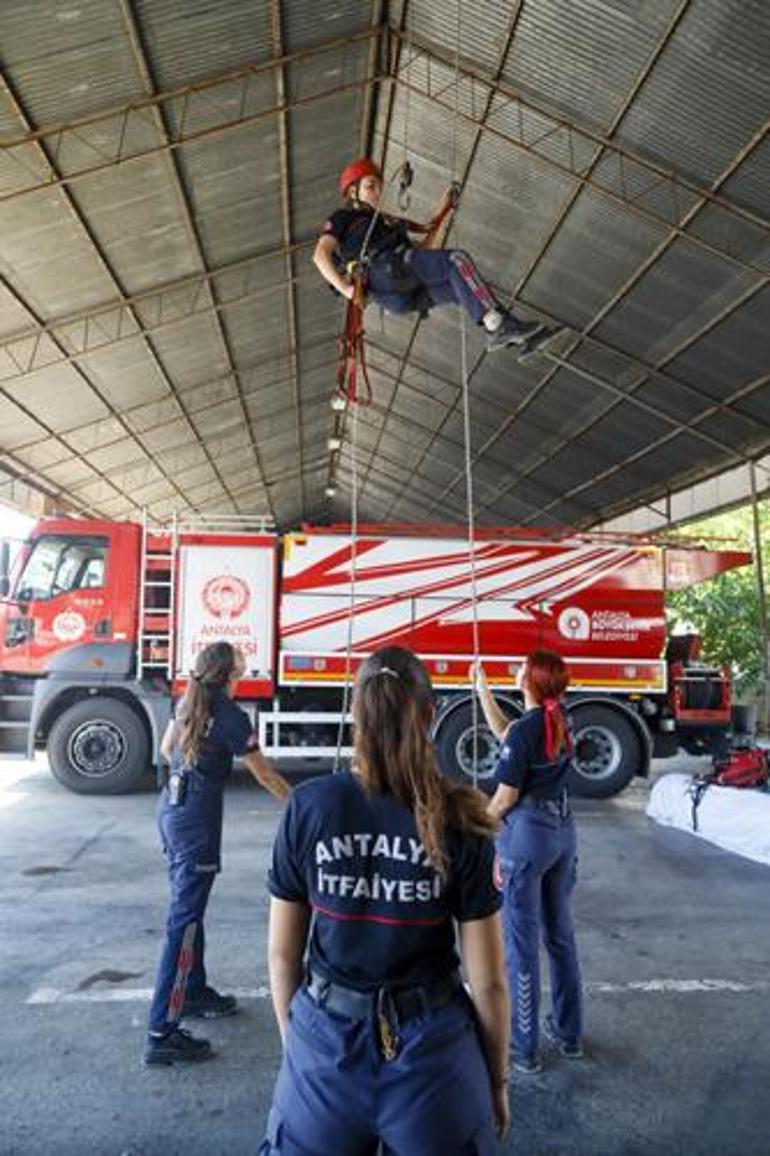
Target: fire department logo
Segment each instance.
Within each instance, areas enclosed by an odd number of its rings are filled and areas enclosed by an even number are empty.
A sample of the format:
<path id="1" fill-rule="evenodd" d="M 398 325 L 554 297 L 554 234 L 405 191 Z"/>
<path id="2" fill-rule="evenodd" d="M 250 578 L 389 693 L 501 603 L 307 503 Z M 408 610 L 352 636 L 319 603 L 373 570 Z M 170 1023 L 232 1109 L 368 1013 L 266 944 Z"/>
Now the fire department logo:
<path id="1" fill-rule="evenodd" d="M 86 630 L 86 622 L 82 615 L 74 611 L 63 611 L 53 620 L 52 629 L 56 638 L 63 642 L 74 642 L 83 636 Z"/>
<path id="2" fill-rule="evenodd" d="M 250 593 L 249 588 L 244 580 L 232 575 L 220 575 L 207 581 L 202 592 L 202 597 L 205 608 L 213 617 L 228 620 L 239 617 L 248 607 L 250 600 Z"/>
<path id="3" fill-rule="evenodd" d="M 591 624 L 588 614 L 579 607 L 566 607 L 559 616 L 558 623 L 559 632 L 566 638 L 576 640 L 584 640 L 590 637 Z"/>

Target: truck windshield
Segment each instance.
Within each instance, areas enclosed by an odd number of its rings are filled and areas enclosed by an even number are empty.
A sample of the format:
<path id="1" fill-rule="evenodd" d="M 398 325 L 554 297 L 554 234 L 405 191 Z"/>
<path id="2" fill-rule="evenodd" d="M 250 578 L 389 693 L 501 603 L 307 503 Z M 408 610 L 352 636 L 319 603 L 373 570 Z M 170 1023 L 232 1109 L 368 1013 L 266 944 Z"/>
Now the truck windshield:
<path id="1" fill-rule="evenodd" d="M 35 541 L 17 582 L 15 598 L 20 601 L 46 600 L 68 591 L 103 587 L 108 543 L 107 537 L 76 537 L 45 535 Z"/>

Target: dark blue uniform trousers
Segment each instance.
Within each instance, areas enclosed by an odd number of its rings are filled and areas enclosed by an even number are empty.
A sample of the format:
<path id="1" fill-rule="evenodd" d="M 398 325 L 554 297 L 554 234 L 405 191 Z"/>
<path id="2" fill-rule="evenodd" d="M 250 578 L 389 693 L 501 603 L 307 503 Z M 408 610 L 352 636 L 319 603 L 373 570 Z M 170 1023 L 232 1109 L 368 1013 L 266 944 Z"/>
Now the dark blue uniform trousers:
<path id="1" fill-rule="evenodd" d="M 564 818 L 534 807 L 519 806 L 510 814 L 498 843 L 504 897 L 503 918 L 507 970 L 512 1003 L 512 1045 L 515 1053 L 533 1058 L 538 1048 L 540 988 L 539 963 L 540 932 L 549 958 L 553 1015 L 557 1031 L 564 1038 L 577 1041 L 582 1033 L 582 1008 L 581 981 L 571 913 L 571 896 L 576 880 L 577 859 L 575 826 L 571 816 Z"/>
<path id="2" fill-rule="evenodd" d="M 501 308 L 479 273 L 471 257 L 462 250 L 407 249 L 404 255 L 407 270 L 415 278 L 415 289 L 425 288 L 433 305 L 456 303 L 463 306 L 473 321 L 478 323 L 488 311 Z M 368 290 L 373 300 L 388 312 L 398 314 L 408 313 L 414 309 L 414 291 L 399 290 L 398 280 L 389 267 L 386 253 L 372 259 L 368 275 Z"/>
<path id="3" fill-rule="evenodd" d="M 162 793 L 158 810 L 158 824 L 164 853 L 168 863 L 171 896 L 165 935 L 151 1007 L 148 1028 L 154 1032 L 165 1031 L 179 1020 L 185 997 L 198 998 L 207 986 L 204 960 L 205 938 L 203 920 L 211 888 L 220 864 L 223 795 L 221 787 L 211 783 L 193 771 L 189 777 L 187 796 L 182 806 L 170 806 L 166 788 Z"/>
<path id="4" fill-rule="evenodd" d="M 354 1020 L 320 1008 L 303 987 L 293 999 L 282 1064 L 260 1156 L 375 1156 L 381 1142 L 383 1156 L 491 1156 L 496 1150 L 489 1080 L 470 1003 L 463 991 L 444 1007 L 406 1021 L 397 1028 L 402 1046 L 394 1061 L 382 1060 L 373 1019 Z"/>

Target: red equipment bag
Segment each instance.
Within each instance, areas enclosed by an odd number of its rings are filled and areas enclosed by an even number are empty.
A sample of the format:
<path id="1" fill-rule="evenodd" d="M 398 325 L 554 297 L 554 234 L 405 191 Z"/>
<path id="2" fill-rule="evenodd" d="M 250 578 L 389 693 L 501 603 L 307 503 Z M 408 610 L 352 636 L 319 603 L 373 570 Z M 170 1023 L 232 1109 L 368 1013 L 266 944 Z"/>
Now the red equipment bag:
<path id="1" fill-rule="evenodd" d="M 708 774 L 693 777 L 689 790 L 692 800 L 692 822 L 694 831 L 698 831 L 697 810 L 706 790 L 713 785 L 738 788 L 766 788 L 770 779 L 770 753 L 757 746 L 743 749 L 732 749 L 724 759 L 714 761 L 714 770 Z"/>
<path id="2" fill-rule="evenodd" d="M 709 777 L 711 782 L 717 785 L 741 788 L 754 788 L 764 786 L 770 776 L 767 752 L 758 747 L 753 748 L 732 750 L 725 760 L 715 762 L 714 773 Z"/>

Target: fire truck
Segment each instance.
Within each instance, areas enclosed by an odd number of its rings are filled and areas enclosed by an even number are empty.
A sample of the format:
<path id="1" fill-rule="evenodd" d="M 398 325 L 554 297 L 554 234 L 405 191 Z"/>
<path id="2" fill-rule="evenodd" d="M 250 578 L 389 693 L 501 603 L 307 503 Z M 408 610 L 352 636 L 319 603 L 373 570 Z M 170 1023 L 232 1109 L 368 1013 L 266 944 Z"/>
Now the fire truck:
<path id="1" fill-rule="evenodd" d="M 542 646 L 563 654 L 572 674 L 567 704 L 575 739 L 574 790 L 587 796 L 608 797 L 648 770 L 651 758 L 680 750 L 706 754 L 723 742 L 731 719 L 730 672 L 700 660 L 696 637 L 666 639 L 665 593 L 751 562 L 751 554 L 612 537 L 506 529 L 477 531 L 472 548 L 456 528 L 384 526 L 311 528 L 279 535 L 266 521 L 186 519 L 158 527 L 138 523 L 55 518 L 39 521 L 0 584 L 0 748 L 28 755 L 45 745 L 51 770 L 64 786 L 85 794 L 118 793 L 135 787 L 159 760 L 159 746 L 175 697 L 183 691 L 197 652 L 212 640 L 227 639 L 242 649 L 248 665 L 238 696 L 254 713 L 262 748 L 277 758 L 348 757 L 348 688 L 361 659 L 383 644 L 402 644 L 422 656 L 438 694 L 433 736 L 444 773 L 490 785 L 497 747 L 474 705 L 468 666 L 478 653 L 500 704 L 514 718 L 523 710 L 515 679 L 527 652 Z"/>

